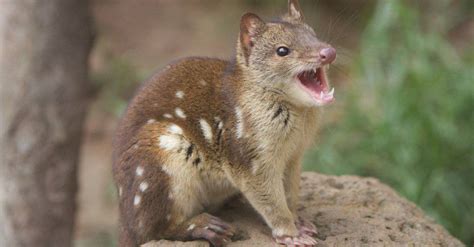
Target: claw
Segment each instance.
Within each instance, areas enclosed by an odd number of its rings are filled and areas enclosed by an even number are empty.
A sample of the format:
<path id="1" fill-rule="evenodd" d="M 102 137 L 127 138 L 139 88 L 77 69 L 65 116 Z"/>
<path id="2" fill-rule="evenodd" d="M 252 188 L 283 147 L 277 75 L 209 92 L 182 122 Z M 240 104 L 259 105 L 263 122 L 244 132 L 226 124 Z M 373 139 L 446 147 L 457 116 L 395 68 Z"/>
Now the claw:
<path id="1" fill-rule="evenodd" d="M 210 242 L 214 246 L 224 246 L 228 243 L 231 242 L 231 238 L 234 236 L 235 232 L 234 228 L 230 225 L 218 218 L 207 214 L 203 214 L 200 219 L 195 221 L 195 223 L 193 227 L 188 228 L 191 233 L 192 239 L 204 239 Z"/>
<path id="2" fill-rule="evenodd" d="M 303 233 L 312 236 L 318 233 L 315 225 L 311 222 L 303 218 L 299 217 L 298 218 L 297 222 L 296 220 L 296 225 L 300 233 Z"/>
<path id="3" fill-rule="evenodd" d="M 288 246 L 288 247 L 293 246 L 313 246 L 317 244 L 317 241 L 310 236 L 303 233 L 301 233 L 297 236 L 293 237 L 285 236 L 279 237 L 275 237 L 275 241 L 279 244 L 282 244 Z"/>

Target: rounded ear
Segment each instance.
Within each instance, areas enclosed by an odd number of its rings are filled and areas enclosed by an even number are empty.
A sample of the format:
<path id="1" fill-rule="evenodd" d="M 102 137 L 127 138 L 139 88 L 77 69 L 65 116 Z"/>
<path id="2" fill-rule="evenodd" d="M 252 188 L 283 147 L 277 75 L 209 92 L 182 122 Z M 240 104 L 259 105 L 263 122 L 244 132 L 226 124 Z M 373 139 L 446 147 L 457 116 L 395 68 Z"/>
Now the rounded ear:
<path id="1" fill-rule="evenodd" d="M 255 41 L 255 37 L 265 29 L 265 22 L 259 18 L 256 14 L 250 13 L 246 13 L 241 17 L 240 30 L 240 41 L 246 60 L 250 54 L 250 51 L 253 46 Z"/>
<path id="2" fill-rule="evenodd" d="M 289 0 L 288 3 L 288 15 L 291 19 L 301 21 L 303 21 L 304 17 L 301 10 L 298 0 Z"/>

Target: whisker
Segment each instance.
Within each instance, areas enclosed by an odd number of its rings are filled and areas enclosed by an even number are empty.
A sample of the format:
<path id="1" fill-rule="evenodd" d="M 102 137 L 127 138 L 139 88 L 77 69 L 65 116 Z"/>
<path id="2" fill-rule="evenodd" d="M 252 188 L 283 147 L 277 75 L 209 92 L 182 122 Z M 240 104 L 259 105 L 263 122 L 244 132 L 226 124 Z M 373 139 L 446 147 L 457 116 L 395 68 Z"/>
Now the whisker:
<path id="1" fill-rule="evenodd" d="M 327 36 L 330 43 L 332 43 L 335 41 L 331 39 L 331 32 L 333 29 L 333 25 L 336 26 L 338 25 L 339 21 L 345 13 L 348 8 L 348 5 L 346 5 L 336 16 L 334 22 L 333 22 L 331 17 L 330 19 L 330 23 L 329 21 Z"/>
<path id="2" fill-rule="evenodd" d="M 349 36 L 351 36 L 351 34 L 348 30 L 348 27 L 349 25 L 359 21 L 361 16 L 361 12 L 360 10 L 358 11 L 355 10 L 348 16 L 347 21 L 345 21 L 343 25 L 338 28 L 340 31 L 337 36 L 328 38 L 330 39 L 333 44 L 334 41 L 334 43 L 340 40 Z"/>

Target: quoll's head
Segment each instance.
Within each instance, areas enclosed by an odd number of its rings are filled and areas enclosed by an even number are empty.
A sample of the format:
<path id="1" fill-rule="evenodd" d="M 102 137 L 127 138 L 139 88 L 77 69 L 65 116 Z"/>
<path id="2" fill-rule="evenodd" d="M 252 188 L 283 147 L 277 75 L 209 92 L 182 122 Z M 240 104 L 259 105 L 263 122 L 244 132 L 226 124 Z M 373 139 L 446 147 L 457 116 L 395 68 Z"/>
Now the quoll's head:
<path id="1" fill-rule="evenodd" d="M 297 0 L 289 0 L 288 13 L 276 21 L 266 23 L 256 15 L 251 13 L 244 14 L 241 19 L 240 34 L 237 51 L 237 61 L 255 82 L 265 87 L 278 89 L 286 95 L 289 101 L 298 105 L 309 106 L 321 106 L 334 101 L 334 89 L 330 89 L 326 72 L 328 65 L 334 62 L 336 58 L 336 50 L 328 44 L 320 41 L 312 28 L 304 22 L 304 18 Z"/>

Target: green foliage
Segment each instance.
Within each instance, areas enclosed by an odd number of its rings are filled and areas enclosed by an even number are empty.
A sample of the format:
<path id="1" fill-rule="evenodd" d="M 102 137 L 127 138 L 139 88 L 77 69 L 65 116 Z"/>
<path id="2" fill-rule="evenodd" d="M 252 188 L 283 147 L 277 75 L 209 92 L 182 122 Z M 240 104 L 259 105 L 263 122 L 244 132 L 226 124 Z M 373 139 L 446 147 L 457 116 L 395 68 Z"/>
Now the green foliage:
<path id="1" fill-rule="evenodd" d="M 378 177 L 392 186 L 403 195 L 420 206 L 430 215 L 440 222 L 454 235 L 470 245 L 474 243 L 474 199 L 472 195 L 474 187 L 474 89 L 473 50 L 463 58 L 459 56 L 446 40 L 445 33 L 424 31 L 420 26 L 421 21 L 417 11 L 403 4 L 403 1 L 379 1 L 371 21 L 363 37 L 360 53 L 355 70 L 356 80 L 342 96 L 344 108 L 342 116 L 335 124 L 326 126 L 322 132 L 320 144 L 307 158 L 305 164 L 306 169 L 333 174 L 355 174 Z"/>

